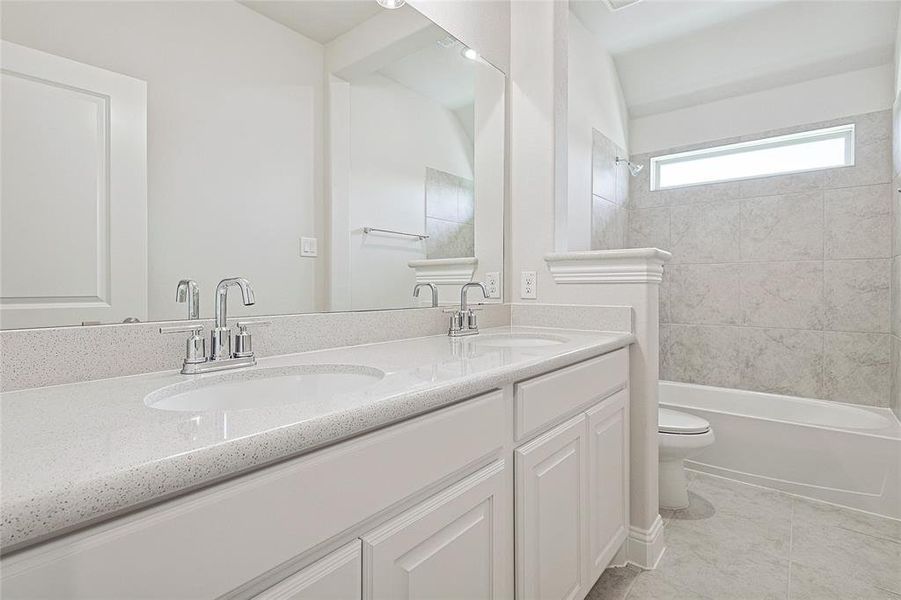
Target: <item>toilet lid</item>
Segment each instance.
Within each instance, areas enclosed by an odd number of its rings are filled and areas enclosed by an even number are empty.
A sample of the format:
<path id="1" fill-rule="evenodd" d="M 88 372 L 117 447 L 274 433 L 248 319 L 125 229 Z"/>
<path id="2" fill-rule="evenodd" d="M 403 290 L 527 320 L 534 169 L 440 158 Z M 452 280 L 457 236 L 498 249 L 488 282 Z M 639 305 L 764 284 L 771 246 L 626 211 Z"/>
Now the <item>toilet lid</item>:
<path id="1" fill-rule="evenodd" d="M 699 434 L 706 433 L 710 428 L 709 423 L 703 418 L 690 414 L 664 408 L 660 408 L 658 412 L 658 422 L 659 432 L 663 433 L 678 434 Z"/>

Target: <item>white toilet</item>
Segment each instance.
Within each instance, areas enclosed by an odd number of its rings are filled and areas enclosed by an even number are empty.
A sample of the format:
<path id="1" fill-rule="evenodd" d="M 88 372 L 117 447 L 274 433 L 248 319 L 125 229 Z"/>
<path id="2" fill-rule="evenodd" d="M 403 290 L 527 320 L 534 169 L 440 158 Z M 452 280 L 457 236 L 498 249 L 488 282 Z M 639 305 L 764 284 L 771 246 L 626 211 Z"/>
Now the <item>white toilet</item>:
<path id="1" fill-rule="evenodd" d="M 687 492 L 687 484 L 684 472 L 684 460 L 696 454 L 702 449 L 712 444 L 716 438 L 707 420 L 694 415 L 660 407 L 658 414 L 659 464 L 659 504 L 661 508 L 676 509 L 686 508 L 689 504 Z"/>

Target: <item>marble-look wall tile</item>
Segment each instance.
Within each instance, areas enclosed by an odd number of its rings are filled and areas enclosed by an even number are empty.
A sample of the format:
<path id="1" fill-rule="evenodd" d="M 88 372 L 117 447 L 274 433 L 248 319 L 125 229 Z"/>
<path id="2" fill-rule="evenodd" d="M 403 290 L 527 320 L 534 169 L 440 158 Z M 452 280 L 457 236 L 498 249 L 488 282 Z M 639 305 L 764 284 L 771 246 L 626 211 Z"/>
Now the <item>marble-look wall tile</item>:
<path id="1" fill-rule="evenodd" d="M 891 328 L 892 333 L 898 337 L 901 337 L 901 256 L 895 256 L 892 261 L 892 290 L 891 295 L 892 299 Z"/>
<path id="2" fill-rule="evenodd" d="M 667 345 L 662 348 L 664 371 L 669 379 L 683 382 L 728 387 L 737 387 L 739 383 L 740 349 L 739 328 L 727 326 L 705 326 L 672 324 L 668 326 Z"/>
<path id="3" fill-rule="evenodd" d="M 670 309 L 670 284 L 671 278 L 669 274 L 670 266 L 665 265 L 662 279 L 659 285 L 659 310 L 660 322 L 665 323 L 671 322 Z"/>
<path id="4" fill-rule="evenodd" d="M 592 130 L 592 195 L 601 197 L 615 204 L 616 192 L 616 175 L 617 167 L 615 163 L 616 155 L 616 146 L 611 140 L 597 130 Z"/>
<path id="5" fill-rule="evenodd" d="M 824 332 L 824 398 L 844 402 L 874 406 L 887 407 L 891 388 L 891 360 L 892 340 L 890 334 L 875 334 L 832 332 Z"/>
<path id="6" fill-rule="evenodd" d="M 901 255 L 901 176 L 899 176 L 892 185 L 893 205 L 893 255 L 897 256 Z"/>
<path id="7" fill-rule="evenodd" d="M 674 380 L 669 368 L 670 361 L 666 360 L 667 349 L 670 347 L 670 324 L 666 323 L 661 323 L 659 329 L 659 346 L 658 363 L 659 372 L 658 377 L 662 380 Z"/>
<path id="8" fill-rule="evenodd" d="M 826 261 L 824 267 L 825 329 L 835 331 L 870 332 L 890 332 L 891 295 L 889 259 L 870 260 Z"/>
<path id="9" fill-rule="evenodd" d="M 615 203 L 598 196 L 593 196 L 592 205 L 591 250 L 597 250 L 620 249 L 625 247 L 626 210 Z"/>
<path id="10" fill-rule="evenodd" d="M 818 191 L 823 188 L 825 176 L 823 170 L 803 173 L 795 173 L 750 179 L 742 181 L 740 197 L 747 198 L 775 195 L 785 195 Z"/>
<path id="11" fill-rule="evenodd" d="M 823 333 L 818 331 L 775 329 L 741 328 L 741 349 L 740 388 L 783 394 L 817 398 L 822 397 L 823 383 Z"/>
<path id="12" fill-rule="evenodd" d="M 739 183 L 735 182 L 722 182 L 709 184 L 667 189 L 657 192 L 665 196 L 667 205 L 676 206 L 691 204 L 723 203 L 741 198 Z"/>
<path id="13" fill-rule="evenodd" d="M 741 286 L 740 297 L 742 324 L 751 326 L 779 328 L 818 329 L 823 327 L 824 309 L 823 264 L 818 261 L 803 262 L 749 263 L 741 265 Z"/>
<path id="14" fill-rule="evenodd" d="M 884 183 L 889 183 L 892 178 L 892 160 L 891 141 L 887 139 L 868 140 L 862 139 L 862 135 L 856 135 L 855 165 L 841 168 L 824 171 L 825 175 L 824 186 L 832 188 L 859 186 Z"/>
<path id="15" fill-rule="evenodd" d="M 670 218 L 669 209 L 665 207 L 629 211 L 629 216 L 627 238 L 627 246 L 631 248 L 641 248 L 654 247 L 668 251 L 670 247 Z"/>
<path id="16" fill-rule="evenodd" d="M 739 259 L 739 247 L 737 243 L 740 228 L 739 203 L 734 201 L 720 204 L 696 204 L 671 207 L 670 212 L 670 226 L 672 262 L 701 263 L 734 262 Z"/>
<path id="17" fill-rule="evenodd" d="M 630 190 L 632 183 L 633 177 L 630 173 L 630 171 L 626 165 L 621 164 L 616 166 L 615 177 L 615 203 L 622 207 L 626 207 L 628 203 Z M 617 148 L 617 155 L 625 158 L 627 154 L 622 148 Z"/>
<path id="18" fill-rule="evenodd" d="M 825 259 L 881 258 L 892 256 L 892 192 L 889 184 L 828 190 L 825 193 Z"/>
<path id="19" fill-rule="evenodd" d="M 453 222 L 430 218 L 426 218 L 426 232 L 430 237 L 426 240 L 427 258 L 432 259 L 469 257 L 474 256 L 474 225 L 472 221 L 465 223 Z"/>
<path id="20" fill-rule="evenodd" d="M 821 191 L 815 193 L 780 195 L 741 200 L 741 260 L 800 260 L 823 259 L 823 195 Z"/>
<path id="21" fill-rule="evenodd" d="M 901 328 L 901 299 L 899 267 L 901 244 L 901 175 L 890 188 L 885 150 L 893 139 L 891 110 L 822 121 L 743 136 L 740 142 L 852 123 L 856 126 L 857 167 L 790 174 L 650 192 L 650 161 L 652 157 L 740 141 L 728 139 L 634 156 L 632 160 L 648 166 L 631 183 L 626 240 L 628 247 L 658 246 L 673 252 L 673 261 L 665 267 L 660 290 L 661 364 L 670 379 L 721 385 L 730 379 L 714 366 L 709 381 L 696 356 L 718 343 L 725 347 L 726 340 L 715 335 L 727 329 L 742 334 L 742 373 L 734 377 L 744 388 L 838 398 L 853 379 L 854 368 L 866 373 L 868 360 L 859 343 L 841 352 L 834 336 L 828 358 L 834 366 L 832 379 L 823 379 L 825 332 L 865 334 L 853 342 Z M 879 405 L 891 404 L 898 392 L 886 392 L 884 377 L 872 376 L 872 389 L 863 395 Z M 739 309 L 738 327 L 732 327 L 734 312 L 722 301 L 734 284 L 733 273 L 739 273 L 740 285 L 731 302 Z M 701 344 L 703 350 L 671 353 L 673 345 L 692 343 L 688 339 Z M 728 214 L 730 205 L 739 204 L 737 233 Z M 755 347 L 766 360 L 752 360 Z M 879 403 L 880 389 L 887 394 Z M 793 369 L 800 373 L 793 382 Z"/>
<path id="22" fill-rule="evenodd" d="M 669 310 L 671 322 L 685 324 L 706 324 L 739 325 L 741 318 L 740 304 L 736 301 L 740 292 L 740 272 L 733 265 L 711 264 L 674 264 L 666 271 L 669 278 Z"/>

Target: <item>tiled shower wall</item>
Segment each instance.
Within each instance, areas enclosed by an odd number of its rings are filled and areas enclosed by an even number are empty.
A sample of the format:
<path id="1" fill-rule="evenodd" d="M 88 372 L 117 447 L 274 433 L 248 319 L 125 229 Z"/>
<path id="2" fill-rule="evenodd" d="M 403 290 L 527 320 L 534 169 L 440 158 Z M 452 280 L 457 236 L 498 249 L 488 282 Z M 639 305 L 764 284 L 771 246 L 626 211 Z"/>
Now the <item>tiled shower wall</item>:
<path id="1" fill-rule="evenodd" d="M 426 233 L 430 236 L 426 243 L 427 259 L 457 258 L 474 256 L 474 196 L 473 181 L 445 172 L 427 167 L 425 191 L 426 205 Z"/>
<path id="2" fill-rule="evenodd" d="M 676 148 L 654 153 L 658 155 L 853 122 L 856 126 L 856 166 L 660 191 L 649 191 L 649 154 L 631 158 L 647 166 L 632 183 L 628 207 L 627 246 L 632 247 L 654 246 L 671 251 L 674 259 L 666 266 L 661 292 L 661 377 L 670 380 L 761 391 L 889 407 L 892 387 L 892 258 L 893 254 L 892 131 L 891 110 L 684 148 Z"/>
<path id="3" fill-rule="evenodd" d="M 591 250 L 619 249 L 625 247 L 628 215 L 627 204 L 629 192 L 629 172 L 625 166 L 616 164 L 616 157 L 627 157 L 627 152 L 597 130 L 592 130 L 592 161 Z"/>

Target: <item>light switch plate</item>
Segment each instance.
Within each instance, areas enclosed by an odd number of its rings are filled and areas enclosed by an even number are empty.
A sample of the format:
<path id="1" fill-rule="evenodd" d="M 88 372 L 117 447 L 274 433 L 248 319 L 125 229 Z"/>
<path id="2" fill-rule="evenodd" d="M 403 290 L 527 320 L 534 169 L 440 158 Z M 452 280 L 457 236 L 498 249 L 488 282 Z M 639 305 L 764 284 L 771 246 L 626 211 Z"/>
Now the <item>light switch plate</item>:
<path id="1" fill-rule="evenodd" d="M 499 272 L 487 272 L 485 275 L 485 284 L 489 299 L 500 299 L 500 293 Z"/>
<path id="2" fill-rule="evenodd" d="M 301 246 L 300 255 L 303 257 L 314 257 L 318 256 L 318 242 L 317 238 L 309 237 L 301 237 Z"/>
<path id="3" fill-rule="evenodd" d="M 523 271 L 521 274 L 521 299 L 537 299 L 537 273 L 533 271 Z"/>

